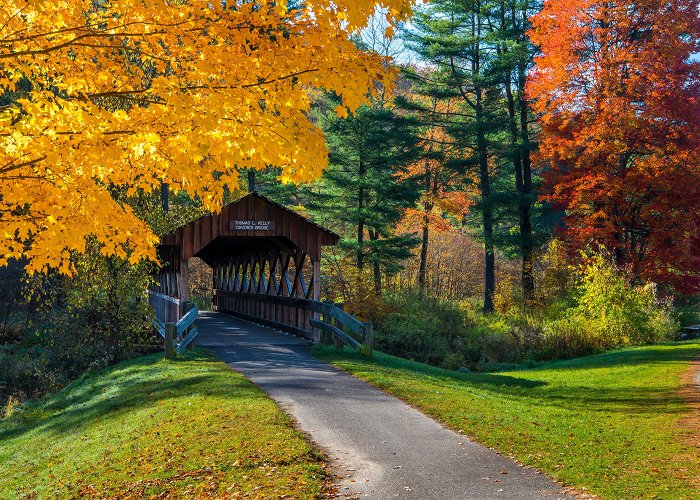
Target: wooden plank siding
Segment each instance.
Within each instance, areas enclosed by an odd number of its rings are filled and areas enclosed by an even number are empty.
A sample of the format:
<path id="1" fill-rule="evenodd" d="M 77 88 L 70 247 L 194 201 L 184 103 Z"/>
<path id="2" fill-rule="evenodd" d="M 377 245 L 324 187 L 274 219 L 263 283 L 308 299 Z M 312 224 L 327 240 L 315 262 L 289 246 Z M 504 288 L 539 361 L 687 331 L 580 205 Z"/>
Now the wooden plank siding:
<path id="1" fill-rule="evenodd" d="M 223 207 L 219 214 L 210 214 L 194 221 L 163 237 L 159 249 L 166 263 L 156 281 L 161 285 L 154 291 L 178 298 L 182 293 L 180 282 L 185 286 L 187 263 L 190 258 L 199 257 L 213 268 L 214 293 L 213 302 L 215 310 L 233 313 L 247 319 L 258 320 L 308 337 L 312 329 L 311 320 L 320 314 L 308 304 L 320 300 L 318 264 L 323 246 L 338 244 L 339 236 L 295 212 L 284 207 L 257 193 L 251 193 Z M 250 221 L 249 227 L 237 229 L 232 221 Z"/>
<path id="2" fill-rule="evenodd" d="M 180 251 L 180 259 L 185 260 L 195 256 L 214 241 L 224 238 L 273 238 L 277 240 L 267 245 L 268 249 L 276 244 L 284 246 L 291 243 L 293 247 L 302 250 L 315 260 L 320 258 L 321 246 L 338 244 L 339 236 L 296 213 L 256 193 L 251 193 L 225 206 L 219 214 L 211 214 L 196 220 L 161 238 L 161 245 L 178 247 Z M 230 223 L 235 220 L 270 221 L 274 223 L 272 230 L 235 230 L 230 228 Z"/>

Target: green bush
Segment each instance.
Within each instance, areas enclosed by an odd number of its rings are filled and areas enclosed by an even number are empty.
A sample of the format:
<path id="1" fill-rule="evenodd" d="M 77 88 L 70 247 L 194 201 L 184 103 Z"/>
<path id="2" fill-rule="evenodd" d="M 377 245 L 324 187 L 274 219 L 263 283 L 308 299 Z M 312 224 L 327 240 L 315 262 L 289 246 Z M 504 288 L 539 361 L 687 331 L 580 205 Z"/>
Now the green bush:
<path id="1" fill-rule="evenodd" d="M 388 353 L 450 369 L 490 370 L 555 359 L 571 358 L 622 346 L 639 345 L 672 339 L 678 330 L 678 324 L 669 303 L 659 300 L 655 285 L 636 286 L 603 255 L 590 255 L 586 262 L 567 277 L 572 283 L 567 285 L 570 291 L 564 294 L 562 286 L 549 295 L 550 301 L 537 308 L 509 307 L 500 312 L 485 315 L 476 302 L 466 301 L 459 304 L 431 299 L 420 301 L 415 297 L 408 297 L 400 301 L 395 299 L 390 308 L 398 312 L 390 313 L 377 327 L 377 348 Z"/>
<path id="2" fill-rule="evenodd" d="M 399 355 L 406 358 L 440 366 L 450 351 L 449 343 L 444 335 L 431 324 L 406 314 L 396 313 L 390 315 L 384 320 L 376 338 L 377 348 L 387 353 Z"/>
<path id="3" fill-rule="evenodd" d="M 571 319 L 579 324 L 594 344 L 603 349 L 632 345 L 639 345 L 673 338 L 678 329 L 678 325 L 673 318 L 671 305 L 658 300 L 656 286 L 652 283 L 641 286 L 635 286 L 607 259 L 602 255 L 596 253 L 582 270 L 576 292 L 576 305 L 571 311 Z"/>
<path id="4" fill-rule="evenodd" d="M 34 309 L 19 341 L 0 345 L 0 409 L 10 400 L 24 400 L 39 397 L 61 387 L 87 370 L 96 370 L 128 358 L 152 352 L 158 347 L 149 319 L 149 310 L 143 293 L 150 279 L 149 269 L 145 265 L 131 266 L 124 260 L 100 255 L 98 251 L 94 250 L 75 258 L 76 273 L 72 278 L 55 274 L 35 276 L 29 280 L 27 294 Z"/>
<path id="5" fill-rule="evenodd" d="M 377 326 L 376 342 L 377 348 L 385 352 L 411 359 L 451 369 L 457 369 L 463 365 L 465 356 L 468 352 L 465 341 L 466 330 L 464 317 L 457 304 L 429 299 L 420 302 L 416 297 L 407 297 L 401 302 L 391 303 L 391 309 L 398 309 L 399 312 L 389 313 Z"/>

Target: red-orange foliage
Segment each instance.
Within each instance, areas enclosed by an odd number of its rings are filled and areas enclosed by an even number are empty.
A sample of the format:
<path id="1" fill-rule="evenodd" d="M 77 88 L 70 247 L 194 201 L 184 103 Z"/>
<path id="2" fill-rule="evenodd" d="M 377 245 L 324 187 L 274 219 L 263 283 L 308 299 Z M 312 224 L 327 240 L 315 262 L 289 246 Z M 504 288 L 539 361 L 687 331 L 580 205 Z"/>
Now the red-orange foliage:
<path id="1" fill-rule="evenodd" d="M 577 247 L 605 245 L 625 267 L 641 278 L 673 284 L 685 291 L 700 289 L 700 62 L 690 56 L 700 51 L 699 0 L 624 0 L 612 2 L 585 0 L 547 0 L 541 12 L 533 18 L 532 40 L 542 48 L 527 89 L 542 117 L 541 157 L 551 169 L 546 175 L 550 191 L 545 198 L 566 209 L 565 234 Z"/>
<path id="2" fill-rule="evenodd" d="M 446 213 L 459 219 L 463 218 L 475 202 L 476 193 L 468 190 L 465 180 L 465 175 L 446 166 L 447 161 L 461 154 L 443 125 L 449 120 L 450 102 L 437 101 L 433 106 L 431 117 L 435 124 L 426 131 L 421 146 L 424 153 L 397 175 L 401 179 L 422 178 L 423 187 L 419 204 L 420 208 L 410 208 L 405 211 L 403 226 L 411 231 L 415 231 L 427 225 L 432 229 L 439 232 L 450 230 L 450 221 L 444 217 Z"/>

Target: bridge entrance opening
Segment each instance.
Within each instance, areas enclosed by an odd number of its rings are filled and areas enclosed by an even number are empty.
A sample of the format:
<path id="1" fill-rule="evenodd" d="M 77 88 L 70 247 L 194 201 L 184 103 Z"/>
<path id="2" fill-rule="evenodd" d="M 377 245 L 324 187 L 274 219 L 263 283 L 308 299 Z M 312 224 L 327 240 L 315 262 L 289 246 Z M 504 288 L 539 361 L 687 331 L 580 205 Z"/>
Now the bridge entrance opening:
<path id="1" fill-rule="evenodd" d="M 339 236 L 295 212 L 257 193 L 253 192 L 225 206 L 219 214 L 211 214 L 190 223 L 163 237 L 158 250 L 163 265 L 156 278 L 156 283 L 148 296 L 161 322 L 177 321 L 184 313 L 184 303 L 189 301 L 189 264 L 191 259 L 199 258 L 212 269 L 212 309 L 297 334 L 318 341 L 313 332 L 321 310 L 321 269 L 320 262 L 322 247 L 339 243 Z"/>

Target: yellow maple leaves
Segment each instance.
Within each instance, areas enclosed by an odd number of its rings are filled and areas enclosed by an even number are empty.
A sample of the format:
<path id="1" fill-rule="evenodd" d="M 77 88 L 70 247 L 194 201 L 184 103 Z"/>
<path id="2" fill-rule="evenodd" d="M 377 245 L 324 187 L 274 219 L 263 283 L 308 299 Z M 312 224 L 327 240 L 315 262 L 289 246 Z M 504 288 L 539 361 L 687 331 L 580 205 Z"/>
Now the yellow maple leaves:
<path id="1" fill-rule="evenodd" d="M 328 159 L 322 132 L 308 120 L 308 90 L 321 87 L 342 97 L 342 113 L 352 112 L 366 100 L 376 81 L 390 87 L 392 75 L 381 56 L 360 52 L 349 40 L 349 33 L 361 28 L 380 6 L 392 24 L 406 20 L 411 13 L 409 0 L 310 0 L 292 9 L 281 2 L 264 1 L 232 3 L 123 0 L 118 2 L 6 0 L 0 8 L 0 237 L 0 265 L 8 258 L 28 257 L 31 271 L 55 267 L 66 271 L 68 252 L 83 249 L 86 236 L 96 235 L 104 253 L 130 257 L 130 261 L 154 257 L 155 236 L 127 207 L 113 200 L 108 189 L 118 187 L 149 192 L 160 187 L 161 180 L 202 199 L 209 209 L 218 209 L 225 185 L 236 188 L 239 168 L 282 167 L 282 179 L 297 182 L 318 178 Z"/>

